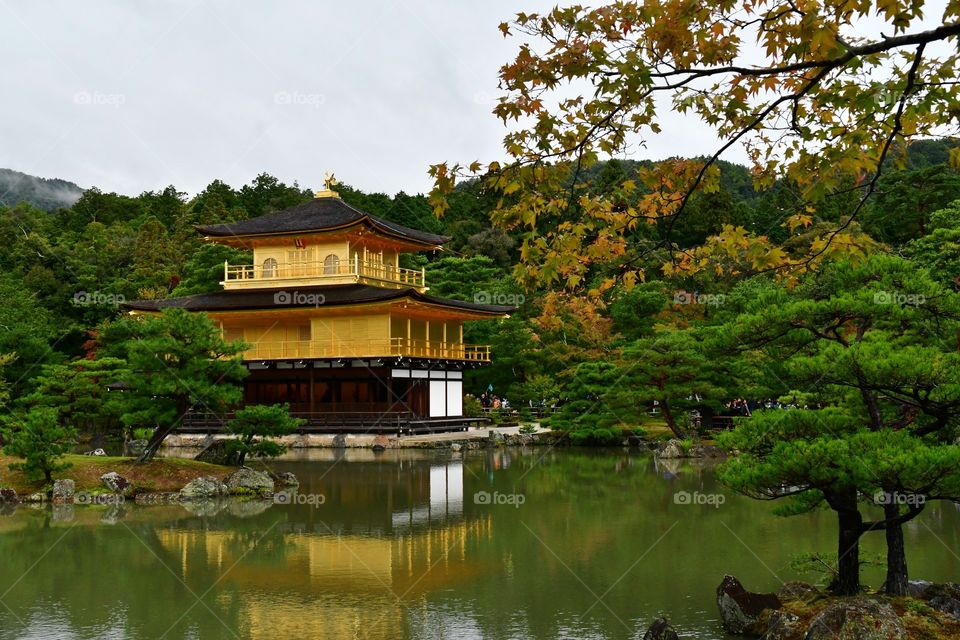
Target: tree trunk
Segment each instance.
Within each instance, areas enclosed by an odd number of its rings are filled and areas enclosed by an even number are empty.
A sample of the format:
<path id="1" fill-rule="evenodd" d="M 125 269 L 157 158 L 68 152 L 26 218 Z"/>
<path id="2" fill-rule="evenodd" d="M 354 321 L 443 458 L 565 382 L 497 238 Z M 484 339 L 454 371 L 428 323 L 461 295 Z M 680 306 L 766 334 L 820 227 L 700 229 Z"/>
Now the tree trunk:
<path id="1" fill-rule="evenodd" d="M 838 516 L 838 553 L 837 576 L 831 587 L 834 594 L 844 596 L 857 595 L 860 591 L 859 573 L 860 569 L 859 552 L 859 541 L 864 531 L 863 526 L 863 520 L 857 505 L 857 493 L 855 489 L 846 489 L 828 498 L 832 508 L 836 509 Z"/>
<path id="2" fill-rule="evenodd" d="M 677 427 L 676 422 L 669 407 L 669 403 L 665 399 L 660 401 L 661 407 L 665 421 L 668 427 L 678 439 L 685 439 L 685 434 Z"/>
<path id="3" fill-rule="evenodd" d="M 151 461 L 154 457 L 167 436 L 172 432 L 176 425 L 181 424 L 190 407 L 189 397 L 178 397 L 176 401 L 177 413 L 175 420 L 171 425 L 158 425 L 150 439 L 144 452 L 137 461 L 140 463 L 145 463 Z"/>
<path id="4" fill-rule="evenodd" d="M 705 433 L 714 427 L 714 417 L 716 414 L 712 406 L 700 406 L 701 420 L 701 433 Z"/>
<path id="5" fill-rule="evenodd" d="M 152 460 L 167 436 L 168 436 L 174 427 L 172 425 L 164 427 L 158 426 L 151 437 L 144 451 L 138 460 L 138 463 L 145 463 Z"/>
<path id="6" fill-rule="evenodd" d="M 887 548 L 887 569 L 886 578 L 883 589 L 886 593 L 891 595 L 902 596 L 907 594 L 908 580 L 908 572 L 905 552 L 903 524 L 892 521 L 900 516 L 900 507 L 892 502 L 884 505 L 884 515 L 887 522 L 885 531 Z"/>

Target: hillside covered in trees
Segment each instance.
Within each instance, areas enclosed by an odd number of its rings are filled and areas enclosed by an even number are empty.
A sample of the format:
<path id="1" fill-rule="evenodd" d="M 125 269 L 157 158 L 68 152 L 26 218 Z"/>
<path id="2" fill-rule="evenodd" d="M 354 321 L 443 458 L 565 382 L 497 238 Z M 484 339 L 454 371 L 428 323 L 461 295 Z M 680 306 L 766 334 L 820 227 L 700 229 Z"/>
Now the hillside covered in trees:
<path id="1" fill-rule="evenodd" d="M 82 195 L 83 189 L 74 183 L 60 179 L 50 179 L 37 177 L 9 169 L 0 168 L 0 205 L 12 205 L 20 203 L 26 203 L 43 210 L 53 211 L 63 207 L 72 206 Z"/>

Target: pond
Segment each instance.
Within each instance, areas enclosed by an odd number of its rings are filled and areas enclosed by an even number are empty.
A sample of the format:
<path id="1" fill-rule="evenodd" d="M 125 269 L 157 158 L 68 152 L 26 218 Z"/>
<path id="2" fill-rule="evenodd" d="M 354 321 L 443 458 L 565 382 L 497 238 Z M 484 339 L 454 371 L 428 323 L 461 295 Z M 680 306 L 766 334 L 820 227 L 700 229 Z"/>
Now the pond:
<path id="1" fill-rule="evenodd" d="M 660 463 L 647 455 L 624 451 L 532 448 L 471 451 L 460 454 L 433 451 L 305 450 L 273 464 L 277 471 L 293 471 L 302 481 L 300 493 L 286 501 L 167 506 L 19 507 L 0 516 L 0 638 L 492 638 L 640 638 L 653 616 L 665 614 L 687 638 L 726 638 L 718 623 L 713 591 L 726 572 L 737 575 L 750 590 L 774 590 L 784 581 L 801 578 L 789 565 L 799 553 L 833 550 L 836 524 L 828 512 L 781 519 L 771 514 L 775 505 L 735 496 L 719 487 L 710 466 Z M 911 575 L 933 580 L 957 580 L 960 569 L 960 514 L 952 503 L 936 503 L 906 529 Z M 882 533 L 866 538 L 864 556 L 883 554 Z M 864 580 L 875 587 L 881 580 L 881 568 L 867 568 Z"/>

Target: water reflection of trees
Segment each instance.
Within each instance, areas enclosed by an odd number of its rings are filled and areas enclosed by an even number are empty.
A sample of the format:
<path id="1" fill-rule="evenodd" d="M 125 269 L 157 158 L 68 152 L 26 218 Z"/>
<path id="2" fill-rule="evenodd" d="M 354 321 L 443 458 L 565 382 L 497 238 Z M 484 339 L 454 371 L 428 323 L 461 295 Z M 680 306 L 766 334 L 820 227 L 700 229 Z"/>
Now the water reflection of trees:
<path id="1" fill-rule="evenodd" d="M 772 517 L 769 505 L 729 496 L 722 508 L 674 504 L 676 491 L 721 492 L 708 468 L 686 462 L 667 468 L 648 457 L 620 451 L 513 449 L 476 452 L 463 456 L 462 474 L 441 472 L 445 465 L 460 465 L 460 458 L 443 457 L 288 465 L 302 479 L 301 491 L 326 494 L 324 505 L 217 504 L 149 508 L 75 508 L 70 522 L 54 521 L 51 511 L 20 507 L 14 516 L 0 518 L 0 594 L 42 557 L 33 570 L 2 599 L 25 621 L 54 616 L 81 637 L 102 637 L 109 628 L 128 638 L 158 638 L 183 612 L 193 607 L 169 636 L 233 637 L 220 620 L 243 637 L 398 637 L 436 637 L 436 629 L 490 638 L 627 637 L 653 614 L 665 611 L 692 633 L 712 634 L 712 590 L 724 572 L 735 572 L 754 588 L 774 587 L 779 582 L 752 554 L 762 557 L 773 571 L 787 580 L 786 561 L 798 552 L 832 545 L 832 524 L 813 515 L 790 521 Z M 911 559 L 919 575 L 944 580 L 960 568 L 945 552 Z M 958 544 L 960 513 L 942 508 L 925 520 L 949 544 Z M 522 493 L 526 501 L 519 507 L 474 504 L 474 492 Z M 425 506 L 429 518 L 400 526 L 393 517 Z M 16 620 L 0 606 L 0 634 L 20 635 Z M 438 502 L 438 479 L 460 485 Z M 601 593 L 605 600 L 580 619 Z M 199 605 L 194 599 L 214 586 Z"/>

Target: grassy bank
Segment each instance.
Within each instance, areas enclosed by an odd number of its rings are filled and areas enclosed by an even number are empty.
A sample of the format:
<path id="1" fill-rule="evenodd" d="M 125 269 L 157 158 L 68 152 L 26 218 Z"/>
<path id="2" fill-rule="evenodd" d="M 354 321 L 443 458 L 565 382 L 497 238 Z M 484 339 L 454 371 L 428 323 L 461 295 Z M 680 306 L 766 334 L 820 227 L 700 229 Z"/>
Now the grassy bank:
<path id="1" fill-rule="evenodd" d="M 146 464 L 137 464 L 133 458 L 68 455 L 63 457 L 72 467 L 58 473 L 54 477 L 74 479 L 77 491 L 96 491 L 105 489 L 100 480 L 101 475 L 114 470 L 131 482 L 136 493 L 177 491 L 195 478 L 210 475 L 222 477 L 231 472 L 231 468 L 197 461 L 191 459 L 169 458 L 158 459 Z M 0 454 L 0 486 L 13 488 L 22 496 L 42 490 L 45 482 L 28 480 L 21 471 L 9 470 L 9 464 L 21 461 L 17 458 Z"/>

